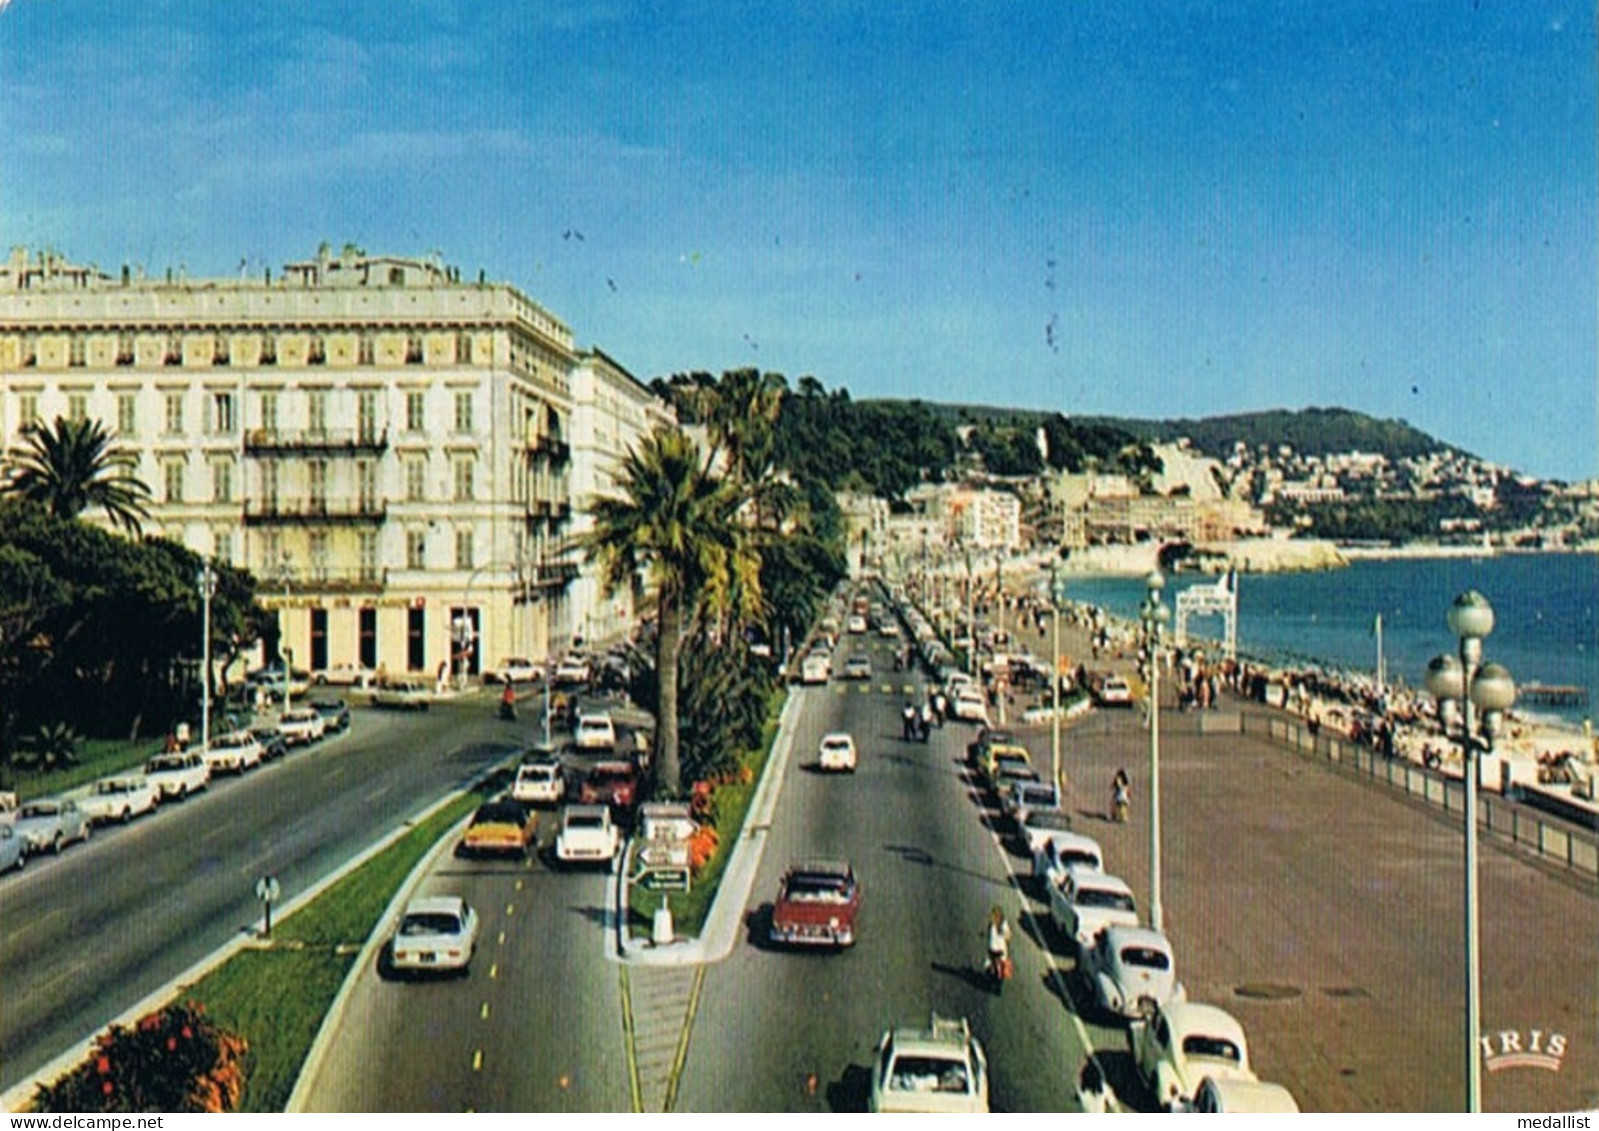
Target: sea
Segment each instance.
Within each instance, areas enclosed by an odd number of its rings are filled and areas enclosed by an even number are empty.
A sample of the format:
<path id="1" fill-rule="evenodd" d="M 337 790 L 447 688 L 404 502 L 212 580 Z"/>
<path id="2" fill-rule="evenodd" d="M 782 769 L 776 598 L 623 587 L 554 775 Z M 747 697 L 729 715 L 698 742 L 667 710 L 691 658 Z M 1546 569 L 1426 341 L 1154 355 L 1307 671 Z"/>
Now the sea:
<path id="1" fill-rule="evenodd" d="M 1487 597 L 1495 612 L 1495 628 L 1484 644 L 1484 659 L 1507 666 L 1518 687 L 1529 684 L 1576 687 L 1586 692 L 1586 703 L 1565 706 L 1519 703 L 1515 710 L 1530 717 L 1575 726 L 1599 710 L 1599 555 L 1584 553 L 1507 553 L 1474 557 L 1359 559 L 1344 568 L 1326 571 L 1239 575 L 1236 640 L 1239 655 L 1278 666 L 1316 667 L 1375 675 L 1378 659 L 1377 619 L 1381 617 L 1381 648 L 1387 682 L 1421 689 L 1428 660 L 1443 651 L 1458 655 L 1458 643 L 1446 624 L 1447 610 L 1457 595 L 1472 588 Z M 1146 593 L 1142 577 L 1069 578 L 1064 591 L 1068 600 L 1096 605 L 1117 616 L 1135 618 Z M 1175 625 L 1175 595 L 1193 584 L 1215 584 L 1215 577 L 1181 574 L 1168 577 L 1164 595 Z M 1219 641 L 1225 630 L 1220 616 L 1189 619 L 1189 637 Z"/>

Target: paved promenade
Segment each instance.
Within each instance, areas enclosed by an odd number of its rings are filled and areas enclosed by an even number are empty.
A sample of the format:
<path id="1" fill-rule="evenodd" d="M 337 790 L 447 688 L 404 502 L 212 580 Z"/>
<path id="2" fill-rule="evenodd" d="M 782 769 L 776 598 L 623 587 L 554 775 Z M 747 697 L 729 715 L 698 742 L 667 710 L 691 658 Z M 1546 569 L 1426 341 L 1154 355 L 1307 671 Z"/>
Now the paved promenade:
<path id="1" fill-rule="evenodd" d="M 1163 897 L 1166 924 L 1191 998 L 1224 1006 L 1244 1023 L 1261 1076 L 1288 1085 L 1307 1111 L 1459 1111 L 1465 1093 L 1462 818 L 1345 774 L 1257 736 L 1210 729 L 1243 705 L 1224 696 L 1219 711 L 1203 716 L 1162 711 Z M 1593 885 L 1484 838 L 1481 855 L 1482 1021 L 1491 1052 L 1482 1086 L 1486 1110 L 1562 1111 L 1599 1106 L 1599 979 L 1595 973 L 1599 896 Z M 1149 736 L 1137 710 L 1093 712 L 1063 731 L 1064 764 L 1079 828 L 1102 841 L 1110 869 L 1127 879 L 1144 904 L 1148 898 Z M 1102 819 L 1111 776 L 1119 765 L 1132 775 L 1133 819 L 1120 827 Z M 1563 1050 L 1554 1067 L 1500 1067 L 1505 1045 L 1549 1047 L 1557 1033 Z M 1024 731 L 1035 756 L 1049 757 L 1048 725 Z M 1087 659 L 1086 639 L 1063 632 L 1063 653 Z M 1029 631 L 1024 641 L 1042 656 L 1049 646 Z"/>

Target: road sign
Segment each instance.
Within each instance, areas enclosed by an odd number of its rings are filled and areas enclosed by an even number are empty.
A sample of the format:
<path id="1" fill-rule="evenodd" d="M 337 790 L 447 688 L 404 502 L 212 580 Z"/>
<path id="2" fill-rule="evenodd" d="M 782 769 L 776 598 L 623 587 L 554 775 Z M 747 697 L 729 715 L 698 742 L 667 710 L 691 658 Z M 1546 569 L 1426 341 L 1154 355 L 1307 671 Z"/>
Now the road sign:
<path id="1" fill-rule="evenodd" d="M 279 883 L 275 876 L 265 875 L 258 879 L 255 886 L 256 897 L 264 904 L 265 913 L 264 936 L 270 938 L 271 928 L 271 912 L 272 904 L 279 898 L 281 891 Z"/>
<path id="2" fill-rule="evenodd" d="M 661 867 L 646 869 L 639 877 L 637 882 L 648 891 L 677 891 L 688 892 L 690 888 L 690 868 Z"/>

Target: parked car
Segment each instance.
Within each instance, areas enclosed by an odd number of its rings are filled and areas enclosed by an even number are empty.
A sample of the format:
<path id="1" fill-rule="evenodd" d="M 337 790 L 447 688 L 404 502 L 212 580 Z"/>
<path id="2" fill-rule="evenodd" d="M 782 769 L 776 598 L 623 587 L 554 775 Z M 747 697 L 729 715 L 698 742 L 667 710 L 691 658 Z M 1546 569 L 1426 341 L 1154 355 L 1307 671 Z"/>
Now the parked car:
<path id="1" fill-rule="evenodd" d="M 864 634 L 868 631 L 868 624 L 866 616 L 859 614 L 852 614 L 848 617 L 846 627 L 848 633 L 857 635 Z"/>
<path id="2" fill-rule="evenodd" d="M 631 760 L 608 759 L 595 763 L 579 785 L 579 800 L 586 804 L 605 804 L 615 809 L 630 810 L 636 802 L 639 786 L 639 774 Z"/>
<path id="3" fill-rule="evenodd" d="M 1091 997 L 1104 1012 L 1129 1019 L 1150 1015 L 1156 1007 L 1185 999 L 1185 991 L 1175 976 L 1175 959 L 1172 945 L 1163 932 L 1146 927 L 1113 925 L 1103 930 L 1082 954 L 1078 971 Z"/>
<path id="4" fill-rule="evenodd" d="M 873 674 L 870 658 L 864 655 L 853 655 L 846 660 L 843 671 L 843 679 L 853 681 L 869 681 Z"/>
<path id="5" fill-rule="evenodd" d="M 62 798 L 47 798 L 28 802 L 20 807 L 14 827 L 16 833 L 25 838 L 29 855 L 45 851 L 57 853 L 66 845 L 76 841 L 86 841 L 90 838 L 92 826 L 87 813 L 73 800 Z"/>
<path id="6" fill-rule="evenodd" d="M 860 887 L 851 865 L 843 860 L 792 864 L 782 877 L 772 913 L 770 936 L 772 942 L 786 945 L 848 947 L 856 942 L 856 925 L 861 899 Z"/>
<path id="7" fill-rule="evenodd" d="M 989 1082 L 987 1060 L 981 1044 L 971 1033 L 966 1019 L 943 1018 L 934 1013 L 927 1028 L 902 1026 L 884 1033 L 874 1054 L 868 1105 L 871 1112 L 984 1113 L 989 1112 Z"/>
<path id="8" fill-rule="evenodd" d="M 951 717 L 960 721 L 975 722 L 986 726 L 988 722 L 987 702 L 983 693 L 968 685 L 962 685 L 949 700 Z"/>
<path id="9" fill-rule="evenodd" d="M 1003 808 L 1006 797 L 1022 784 L 1038 784 L 1041 780 L 1039 772 L 1027 761 L 1009 757 L 1003 757 L 997 760 L 994 773 L 991 779 L 991 789 Z"/>
<path id="10" fill-rule="evenodd" d="M 1091 837 L 1065 830 L 1048 833 L 1032 850 L 1032 875 L 1041 882 L 1045 892 L 1052 892 L 1065 877 L 1067 871 L 1075 867 L 1088 871 L 1103 872 L 1103 850 Z"/>
<path id="11" fill-rule="evenodd" d="M 350 727 L 352 719 L 349 706 L 343 699 L 331 698 L 319 698 L 311 701 L 309 706 L 323 716 L 327 733 L 341 733 Z"/>
<path id="12" fill-rule="evenodd" d="M 550 757 L 545 757 L 526 762 L 519 766 L 509 792 L 512 800 L 531 805 L 551 805 L 561 803 L 566 793 L 565 778 L 560 760 Z"/>
<path id="13" fill-rule="evenodd" d="M 617 733 L 611 716 L 606 712 L 579 713 L 574 735 L 574 741 L 577 748 L 584 751 L 613 751 L 617 744 Z"/>
<path id="14" fill-rule="evenodd" d="M 802 684 L 810 685 L 825 684 L 831 677 L 832 666 L 830 653 L 813 649 L 803 657 L 800 667 L 800 679 Z"/>
<path id="15" fill-rule="evenodd" d="M 1132 1029 L 1132 1049 L 1136 1067 L 1158 1103 L 1167 1110 L 1180 1110 L 1193 1100 L 1203 1079 L 1257 1081 L 1249 1061 L 1247 1043 L 1242 1025 L 1228 1013 L 1216 1006 L 1189 1002 L 1176 1002 L 1157 1008 L 1147 1021 L 1136 1023 Z"/>
<path id="16" fill-rule="evenodd" d="M 28 842 L 26 837 L 18 832 L 10 823 L 0 823 L 0 872 L 15 869 L 19 871 L 25 867 L 28 853 Z"/>
<path id="17" fill-rule="evenodd" d="M 412 899 L 406 907 L 390 944 L 390 963 L 393 969 L 401 971 L 467 971 L 475 950 L 479 924 L 477 913 L 460 896 L 435 896 Z"/>
<path id="18" fill-rule="evenodd" d="M 840 771 L 855 772 L 858 764 L 858 752 L 851 734 L 844 732 L 833 732 L 824 735 L 819 744 L 818 768 L 824 771 Z"/>
<path id="19" fill-rule="evenodd" d="M 268 701 L 275 702 L 282 699 L 285 683 L 285 675 L 282 663 L 275 663 L 246 674 L 246 681 L 248 686 L 261 692 Z M 290 667 L 287 677 L 287 687 L 290 698 L 302 696 L 308 692 L 311 682 L 310 671 Z"/>
<path id="20" fill-rule="evenodd" d="M 1014 822 L 1019 831 L 1033 811 L 1046 812 L 1060 812 L 1062 805 L 1062 798 L 1058 785 L 1040 781 L 1017 780 L 1001 794 L 1002 811 Z"/>
<path id="21" fill-rule="evenodd" d="M 525 857 L 536 842 L 538 816 L 531 806 L 507 798 L 483 803 L 476 811 L 458 846 L 458 854 L 466 856 L 505 855 Z"/>
<path id="22" fill-rule="evenodd" d="M 214 776 L 220 773 L 242 773 L 246 770 L 260 765 L 264 758 L 264 748 L 258 739 L 247 730 L 229 732 L 212 737 L 210 748 L 201 752 Z"/>
<path id="23" fill-rule="evenodd" d="M 1138 926 L 1137 910 L 1130 887 L 1121 878 L 1078 865 L 1067 868 L 1057 884 L 1051 887 L 1049 895 L 1052 919 L 1058 928 L 1076 943 L 1079 954 L 1091 945 L 1100 931 L 1114 924 Z"/>
<path id="24" fill-rule="evenodd" d="M 181 799 L 207 788 L 210 777 L 210 768 L 208 763 L 197 750 L 157 755 L 146 763 L 144 776 L 159 789 L 162 799 Z"/>
<path id="25" fill-rule="evenodd" d="M 608 863 L 614 860 L 620 848 L 620 832 L 613 822 L 609 805 L 576 804 L 564 806 L 561 815 L 561 826 L 557 836 L 555 850 L 557 859 L 566 863 L 586 862 L 591 863 Z"/>
<path id="26" fill-rule="evenodd" d="M 262 746 L 262 762 L 274 761 L 286 755 L 289 745 L 282 731 L 276 725 L 264 724 L 248 728 L 249 732 Z"/>
<path id="27" fill-rule="evenodd" d="M 1007 729 L 999 729 L 986 726 L 980 729 L 974 741 L 967 745 L 967 762 L 975 768 L 985 765 L 988 761 L 990 748 L 997 745 L 1014 746 L 1021 745 L 1014 732 Z"/>
<path id="28" fill-rule="evenodd" d="M 1009 759 L 1012 763 L 1019 762 L 1029 765 L 1031 760 L 1030 753 L 1025 746 L 1014 742 L 994 742 L 984 745 L 980 751 L 977 766 L 978 773 L 985 782 L 992 783 L 997 774 L 998 767 L 1002 759 Z"/>
<path id="29" fill-rule="evenodd" d="M 1073 816 L 1062 807 L 1054 809 L 1031 808 L 1023 814 L 1018 825 L 1018 831 L 1026 851 L 1030 857 L 1035 855 L 1043 843 L 1056 833 L 1069 832 L 1073 829 Z"/>
<path id="30" fill-rule="evenodd" d="M 292 709 L 284 712 L 279 719 L 278 728 L 282 734 L 285 742 L 290 745 L 307 745 L 320 740 L 326 733 L 326 721 L 321 713 L 313 707 L 308 706 Z"/>
<path id="31" fill-rule="evenodd" d="M 1133 703 L 1133 693 L 1127 681 L 1119 675 L 1106 672 L 1097 672 L 1089 674 L 1088 683 L 1090 693 L 1096 704 L 1109 707 L 1130 707 Z"/>
<path id="32" fill-rule="evenodd" d="M 375 672 L 357 663 L 337 663 L 322 669 L 313 670 L 310 674 L 310 683 L 315 686 L 340 686 L 364 689 L 370 686 L 375 677 Z"/>
<path id="33" fill-rule="evenodd" d="M 1200 1083 L 1192 1102 L 1183 1110 L 1195 1113 L 1255 1113 L 1288 1114 L 1300 1112 L 1300 1107 L 1291 1093 L 1281 1085 L 1267 1082 L 1207 1077 Z"/>
<path id="34" fill-rule="evenodd" d="M 122 775 L 96 781 L 88 794 L 79 800 L 79 806 L 93 823 L 102 824 L 112 821 L 127 822 L 136 816 L 155 811 L 160 800 L 160 788 L 141 775 Z"/>
<path id="35" fill-rule="evenodd" d="M 372 706 L 382 708 L 427 711 L 432 704 L 433 694 L 431 686 L 415 680 L 399 680 L 385 682 L 372 693 Z"/>
<path id="36" fill-rule="evenodd" d="M 484 673 L 484 681 L 490 683 L 507 683 L 532 682 L 541 678 L 543 670 L 542 666 L 525 657 L 506 657 L 495 667 L 490 669 Z"/>

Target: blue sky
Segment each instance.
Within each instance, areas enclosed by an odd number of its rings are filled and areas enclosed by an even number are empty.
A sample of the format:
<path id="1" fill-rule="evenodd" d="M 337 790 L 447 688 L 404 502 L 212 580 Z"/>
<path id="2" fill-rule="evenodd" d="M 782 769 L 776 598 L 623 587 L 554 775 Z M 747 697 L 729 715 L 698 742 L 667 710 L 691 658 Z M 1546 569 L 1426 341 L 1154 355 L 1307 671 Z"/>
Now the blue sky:
<path id="1" fill-rule="evenodd" d="M 6 244 L 56 248 L 75 260 L 213 275 L 263 270 L 353 241 L 372 253 L 425 254 L 518 286 L 641 377 L 751 365 L 871 395 L 1150 418 L 1332 404 L 1404 420 L 1486 457 L 1547 478 L 1599 476 L 1599 176 L 1595 14 L 1590 1 L 1428 0 L 1057 0 L 1053 2 L 428 2 L 15 0 L 0 10 L 0 228 Z"/>

